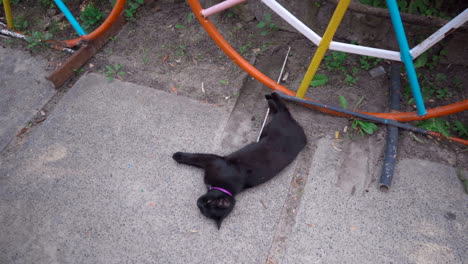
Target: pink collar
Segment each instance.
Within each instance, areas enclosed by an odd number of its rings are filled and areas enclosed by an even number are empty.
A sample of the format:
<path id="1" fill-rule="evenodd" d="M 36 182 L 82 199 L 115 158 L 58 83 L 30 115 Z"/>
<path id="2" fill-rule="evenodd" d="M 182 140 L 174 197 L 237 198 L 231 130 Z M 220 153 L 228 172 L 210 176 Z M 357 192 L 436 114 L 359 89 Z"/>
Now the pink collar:
<path id="1" fill-rule="evenodd" d="M 232 197 L 233 195 L 228 191 L 222 188 L 218 187 L 210 187 L 209 190 L 216 189 L 221 191 L 227 194 Z"/>

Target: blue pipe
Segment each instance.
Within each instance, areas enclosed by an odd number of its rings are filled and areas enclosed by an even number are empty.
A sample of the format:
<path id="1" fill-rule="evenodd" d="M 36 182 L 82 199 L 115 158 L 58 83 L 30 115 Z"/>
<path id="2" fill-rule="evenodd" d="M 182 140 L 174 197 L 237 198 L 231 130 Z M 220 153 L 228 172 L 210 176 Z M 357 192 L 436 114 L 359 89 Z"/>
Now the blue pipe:
<path id="1" fill-rule="evenodd" d="M 396 0 L 386 0 L 387 5 L 389 9 L 392 22 L 397 39 L 400 49 L 401 59 L 405 66 L 408 76 L 413 96 L 416 104 L 418 115 L 423 116 L 427 113 L 424 103 L 413 62 L 413 59 L 411 55 L 405 32 L 399 11 Z"/>
<path id="2" fill-rule="evenodd" d="M 56 4 L 62 12 L 73 27 L 77 33 L 81 36 L 87 35 L 73 15 L 71 13 L 63 2 L 62 0 L 54 0 Z"/>

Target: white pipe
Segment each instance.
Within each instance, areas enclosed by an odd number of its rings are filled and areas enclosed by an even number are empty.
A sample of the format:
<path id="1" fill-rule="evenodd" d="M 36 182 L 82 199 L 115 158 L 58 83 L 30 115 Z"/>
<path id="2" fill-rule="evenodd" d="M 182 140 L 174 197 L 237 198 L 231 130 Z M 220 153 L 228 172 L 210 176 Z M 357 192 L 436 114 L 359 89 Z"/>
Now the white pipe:
<path id="1" fill-rule="evenodd" d="M 332 50 L 339 51 L 361 55 L 369 56 L 396 61 L 401 61 L 400 52 L 382 49 L 356 45 L 344 43 L 332 41 L 330 44 L 330 49 Z"/>
<path id="2" fill-rule="evenodd" d="M 297 30 L 310 40 L 316 45 L 318 46 L 322 38 L 303 23 L 299 20 L 292 14 L 286 9 L 274 0 L 262 0 L 262 2 L 272 9 L 272 10 L 286 21 Z"/>
<path id="3" fill-rule="evenodd" d="M 468 8 L 461 13 L 450 21 L 448 23 L 438 30 L 425 40 L 416 46 L 412 49 L 411 49 L 410 53 L 413 59 L 417 58 L 417 57 L 430 48 L 445 37 L 447 33 L 456 29 L 465 23 L 468 19 Z"/>
<path id="4" fill-rule="evenodd" d="M 396 61 L 401 61 L 400 53 L 396 51 L 392 51 L 381 49 L 355 45 L 332 41 L 330 44 L 330 49 L 333 50 L 356 54 L 381 58 Z M 313 42 L 314 44 L 318 46 L 322 38 L 303 23 L 299 20 L 285 8 L 279 4 L 274 0 L 262 0 L 262 2 L 272 9 L 276 13 L 307 38 Z"/>
<path id="5" fill-rule="evenodd" d="M 201 15 L 206 18 L 214 14 L 218 13 L 227 9 L 238 4 L 245 2 L 247 0 L 226 0 L 224 1 L 201 11 Z"/>

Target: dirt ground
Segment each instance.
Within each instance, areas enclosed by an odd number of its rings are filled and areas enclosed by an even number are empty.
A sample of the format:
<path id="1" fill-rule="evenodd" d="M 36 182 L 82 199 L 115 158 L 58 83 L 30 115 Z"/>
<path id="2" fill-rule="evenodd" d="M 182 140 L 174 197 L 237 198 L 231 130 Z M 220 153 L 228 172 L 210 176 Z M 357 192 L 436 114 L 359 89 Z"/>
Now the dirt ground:
<path id="1" fill-rule="evenodd" d="M 140 8 L 135 21 L 127 23 L 121 31 L 98 53 L 85 66 L 68 86 L 82 74 L 86 72 L 99 72 L 106 75 L 106 66 L 122 65 L 121 69 L 124 73 L 119 79 L 177 94 L 222 107 L 227 111 L 232 111 L 239 96 L 246 91 L 245 84 L 251 81 L 250 77 L 227 57 L 215 44 L 204 30 L 191 15 L 191 8 L 184 2 L 166 0 Z M 245 58 L 276 81 L 289 45 L 291 50 L 285 72 L 288 77 L 281 83 L 292 90 L 296 90 L 305 72 L 315 50 L 315 46 L 299 34 L 282 30 L 270 32 L 263 36 L 256 20 L 245 21 L 240 19 L 234 13 L 224 12 L 215 18 L 217 28 L 234 48 L 240 52 Z M 353 75 L 354 84 L 345 81 L 345 75 L 341 72 L 327 69 L 324 62 L 318 71 L 328 76 L 330 80 L 326 85 L 309 89 L 307 96 L 321 102 L 340 106 L 339 96 L 345 96 L 350 109 L 365 96 L 357 109 L 372 112 L 389 112 L 389 100 L 388 91 L 390 83 L 388 77 L 391 62 L 381 61 L 372 67 L 382 66 L 388 74 L 372 78 L 368 71 L 360 68 L 360 56 L 349 55 L 343 64 L 349 74 L 353 68 L 359 69 Z M 411 157 L 440 162 L 440 163 L 467 168 L 468 153 L 466 147 L 405 132 L 400 132 L 399 157 Z M 427 78 L 434 84 L 435 73 L 444 73 L 447 77 L 445 84 L 452 95 L 441 98 L 431 98 L 427 104 L 429 108 L 467 99 L 468 66 L 445 64 L 441 62 L 436 65 L 434 69 L 422 69 L 420 78 Z M 310 121 L 330 124 L 331 130 L 340 132 L 342 143 L 364 140 L 369 136 L 361 136 L 350 128 L 350 122 L 346 119 L 321 114 L 319 119 Z M 32 56 L 45 56 L 50 62 L 50 71 L 56 68 L 66 58 L 64 54 L 43 48 L 31 50 Z M 0 38 L 0 44 L 26 50 L 28 45 L 21 41 Z M 458 120 L 467 124 L 468 115 L 467 111 L 444 118 L 449 121 Z M 402 97 L 402 111 L 414 111 L 414 106 Z M 262 121 L 263 113 L 254 112 L 250 119 L 258 125 Z M 382 126 L 372 137 L 382 141 L 385 137 L 385 130 Z M 264 87 L 258 93 L 263 93 L 269 90 Z M 406 75 L 402 70 L 402 79 Z"/>

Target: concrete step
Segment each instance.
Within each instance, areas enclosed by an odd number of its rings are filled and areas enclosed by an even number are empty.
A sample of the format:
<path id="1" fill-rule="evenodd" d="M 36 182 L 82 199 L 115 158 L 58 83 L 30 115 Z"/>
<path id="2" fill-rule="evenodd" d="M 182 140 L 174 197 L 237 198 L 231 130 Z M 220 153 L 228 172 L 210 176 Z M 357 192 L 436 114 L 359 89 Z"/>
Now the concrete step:
<path id="1" fill-rule="evenodd" d="M 464 263 L 468 256 L 466 250 L 468 225 L 466 220 L 468 215 L 468 198 L 457 176 L 455 168 L 420 159 L 402 159 L 398 161 L 395 174 L 394 185 L 389 193 L 380 192 L 373 183 L 369 186 L 366 175 L 372 170 L 368 167 L 370 155 L 365 152 L 362 147 L 351 144 L 350 150 L 341 152 L 333 150 L 334 139 L 323 138 L 318 141 L 313 159 L 308 182 L 305 189 L 294 227 L 287 241 L 287 251 L 280 263 Z"/>
<path id="2" fill-rule="evenodd" d="M 114 80 L 110 83 L 104 76 L 89 74 L 82 77 L 62 99 L 48 118 L 29 135 L 25 143 L 8 155 L 3 155 L 0 171 L 0 218 L 3 224 L 0 228 L 0 262 L 45 263 L 68 262 L 91 263 L 147 262 L 156 263 L 217 263 L 221 258 L 227 263 L 258 263 L 264 261 L 271 244 L 272 238 L 295 166 L 291 166 L 281 175 L 267 184 L 238 196 L 238 204 L 219 232 L 213 222 L 202 216 L 196 206 L 196 199 L 205 192 L 201 170 L 175 163 L 171 157 L 175 151 L 216 152 L 222 141 L 229 114 L 225 109 L 154 89 Z"/>

